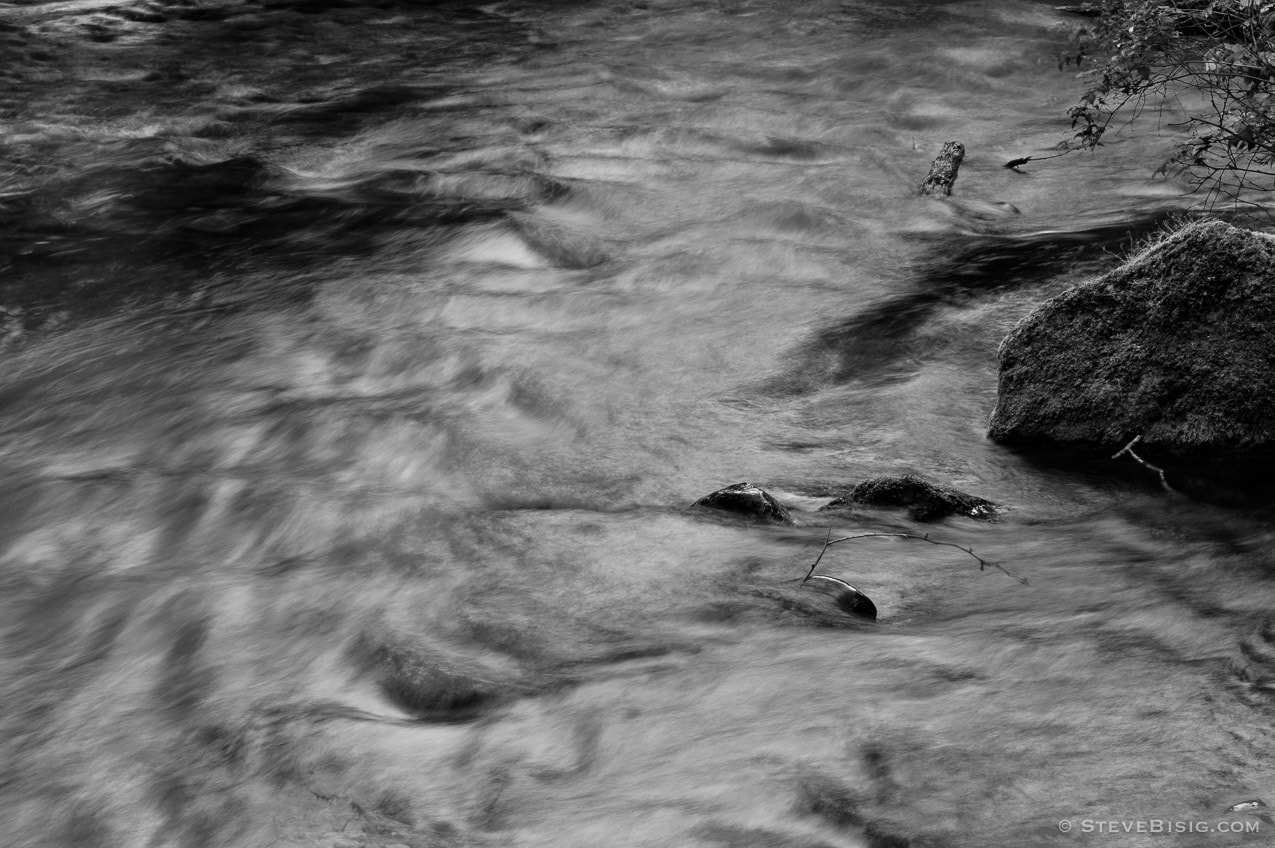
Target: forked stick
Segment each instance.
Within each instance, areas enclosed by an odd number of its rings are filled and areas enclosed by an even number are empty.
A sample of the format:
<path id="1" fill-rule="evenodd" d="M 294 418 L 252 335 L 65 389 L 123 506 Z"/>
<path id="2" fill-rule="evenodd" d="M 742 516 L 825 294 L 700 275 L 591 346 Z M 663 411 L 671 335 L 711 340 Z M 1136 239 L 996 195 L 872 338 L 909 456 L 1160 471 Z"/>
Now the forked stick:
<path id="1" fill-rule="evenodd" d="M 1176 492 L 1169 483 L 1164 470 L 1144 460 L 1133 451 L 1133 446 L 1141 440 L 1143 436 L 1139 435 L 1134 438 L 1118 452 L 1112 458 L 1113 460 L 1118 459 L 1122 456 L 1127 454 L 1144 467 L 1157 473 L 1164 489 L 1171 492 Z"/>
<path id="2" fill-rule="evenodd" d="M 836 544 L 856 539 L 878 537 L 908 538 L 923 541 L 938 546 L 951 547 L 966 553 L 979 562 L 981 570 L 985 570 L 988 566 L 998 569 L 1021 584 L 1026 585 L 1028 581 L 1012 573 L 1001 565 L 997 563 L 985 560 L 970 549 L 950 542 L 946 542 L 930 539 L 928 534 L 924 535 L 919 535 L 904 533 L 872 533 L 858 534 L 831 540 L 831 527 L 829 527 L 828 536 L 818 557 L 812 565 L 802 583 L 814 577 L 814 572 L 820 563 L 828 548 Z"/>

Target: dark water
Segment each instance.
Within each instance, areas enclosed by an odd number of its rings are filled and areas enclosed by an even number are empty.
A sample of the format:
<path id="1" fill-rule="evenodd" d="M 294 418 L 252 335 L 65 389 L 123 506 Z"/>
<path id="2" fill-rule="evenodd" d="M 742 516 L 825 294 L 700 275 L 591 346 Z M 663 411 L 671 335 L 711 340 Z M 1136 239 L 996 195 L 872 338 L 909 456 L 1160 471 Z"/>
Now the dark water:
<path id="1" fill-rule="evenodd" d="M 0 5 L 0 289 L 4 343 L 0 372 L 1 842 L 17 846 L 943 846 L 1259 844 L 1261 833 L 1199 833 L 1222 822 L 1275 829 L 1261 813 L 1225 813 L 1234 802 L 1271 796 L 1275 630 L 1269 517 L 1169 496 L 1151 478 L 1042 467 L 985 441 L 999 339 L 1041 299 L 1112 263 L 1133 237 L 1193 201 L 1150 175 L 1164 141 L 1119 134 L 1105 150 L 1006 171 L 1001 163 L 1054 146 L 1077 84 L 1055 61 L 1074 24 L 1037 2 L 499 2 L 483 5 L 245 2 Z M 897 512 L 815 513 L 833 494 L 870 475 L 911 471 L 950 483 L 1008 508 L 996 524 L 956 518 L 926 529 Z M 830 548 L 822 566 L 870 594 L 881 613 L 875 625 L 846 617 L 830 595 L 799 583 L 832 524 L 833 533 L 930 532 L 1002 565 L 1025 584 L 949 548 L 876 538 Z M 764 485 L 794 509 L 795 528 L 759 526 L 687 512 L 694 499 L 741 479 Z M 950 138 L 969 149 L 952 203 L 915 197 L 931 157 Z M 1155 820 L 1197 832 L 1117 835 L 1082 830 Z"/>

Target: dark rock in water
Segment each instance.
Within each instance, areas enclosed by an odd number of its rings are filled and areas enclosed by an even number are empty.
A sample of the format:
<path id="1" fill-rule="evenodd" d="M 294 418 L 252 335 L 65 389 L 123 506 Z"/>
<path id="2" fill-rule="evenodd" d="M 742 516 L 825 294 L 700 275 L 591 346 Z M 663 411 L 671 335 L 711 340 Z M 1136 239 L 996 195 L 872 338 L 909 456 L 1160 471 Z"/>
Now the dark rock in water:
<path id="1" fill-rule="evenodd" d="M 533 689 L 519 671 L 482 662 L 475 658 L 443 650 L 431 649 L 407 642 L 387 641 L 364 634 L 351 648 L 350 655 L 355 664 L 372 674 L 383 694 L 398 706 L 420 720 L 447 723 L 473 720 L 490 708 Z"/>
<path id="2" fill-rule="evenodd" d="M 878 614 L 875 605 L 867 596 L 860 592 L 854 591 L 843 593 L 837 597 L 836 602 L 839 608 L 848 613 L 875 620 Z"/>
<path id="3" fill-rule="evenodd" d="M 989 437 L 1007 445 L 1114 452 L 1140 435 L 1139 453 L 1210 466 L 1214 474 L 1257 474 L 1275 458 L 1275 269 L 1275 238 L 1210 220 L 1193 223 L 1158 240 L 1117 269 L 1052 298 L 1029 315 L 1001 342 L 998 403 L 990 419 Z"/>
<path id="4" fill-rule="evenodd" d="M 758 519 L 790 524 L 792 520 L 788 510 L 776 499 L 766 491 L 750 483 L 742 482 L 724 488 L 696 501 L 692 506 L 709 508 L 748 516 Z"/>
<path id="5" fill-rule="evenodd" d="M 834 585 L 838 594 L 835 599 L 837 606 L 845 612 L 874 620 L 879 616 L 876 606 L 867 595 L 851 585 L 837 578 L 811 574 L 802 583 L 812 580 L 822 580 Z"/>
<path id="6" fill-rule="evenodd" d="M 847 493 L 828 504 L 824 510 L 852 504 L 907 507 L 911 518 L 920 521 L 929 521 L 955 514 L 976 518 L 992 518 L 996 512 L 996 505 L 990 501 L 961 492 L 949 486 L 932 483 L 914 475 L 876 477 L 861 482 Z"/>

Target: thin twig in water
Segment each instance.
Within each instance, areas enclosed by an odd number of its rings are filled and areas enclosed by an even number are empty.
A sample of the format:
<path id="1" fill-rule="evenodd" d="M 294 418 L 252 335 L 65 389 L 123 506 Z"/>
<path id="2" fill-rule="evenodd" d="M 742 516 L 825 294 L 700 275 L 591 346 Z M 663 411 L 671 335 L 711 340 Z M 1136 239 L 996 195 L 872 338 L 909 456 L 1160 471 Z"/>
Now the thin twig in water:
<path id="1" fill-rule="evenodd" d="M 846 582 L 837 578 L 821 575 L 808 575 L 806 579 L 825 580 L 831 582 L 851 591 L 859 594 L 863 594 L 860 590 Z"/>
<path id="2" fill-rule="evenodd" d="M 1172 486 L 1168 483 L 1166 475 L 1164 470 L 1144 460 L 1133 451 L 1133 446 L 1141 440 L 1142 436 L 1138 435 L 1112 457 L 1113 460 L 1118 459 L 1122 456 L 1127 454 L 1144 467 L 1156 472 L 1159 476 L 1162 485 L 1164 489 L 1171 492 L 1175 492 Z"/>
<path id="3" fill-rule="evenodd" d="M 832 540 L 830 526 L 828 536 L 818 557 L 811 567 L 803 581 L 806 582 L 814 576 L 814 572 L 829 547 L 836 544 L 856 539 L 879 537 L 906 538 L 920 540 L 938 546 L 951 547 L 966 553 L 980 563 L 980 570 L 984 570 L 989 566 L 997 569 L 1021 584 L 1027 585 L 1028 581 L 1012 573 L 1000 564 L 986 560 L 976 554 L 970 549 L 951 542 L 946 542 L 930 539 L 928 535 L 919 535 L 904 533 L 869 533 L 853 535 Z"/>
<path id="4" fill-rule="evenodd" d="M 811 578 L 815 570 L 818 566 L 823 556 L 830 544 L 832 529 L 831 524 L 828 529 L 828 533 L 823 547 L 819 555 L 816 560 L 812 565 L 808 573 L 802 582 L 805 583 Z"/>
<path id="5" fill-rule="evenodd" d="M 1017 170 L 1017 168 L 1030 162 L 1037 162 L 1064 156 L 1074 151 L 1074 148 L 1068 148 L 1062 152 L 1047 156 L 1030 156 L 1015 158 L 1005 163 L 1002 167 Z"/>

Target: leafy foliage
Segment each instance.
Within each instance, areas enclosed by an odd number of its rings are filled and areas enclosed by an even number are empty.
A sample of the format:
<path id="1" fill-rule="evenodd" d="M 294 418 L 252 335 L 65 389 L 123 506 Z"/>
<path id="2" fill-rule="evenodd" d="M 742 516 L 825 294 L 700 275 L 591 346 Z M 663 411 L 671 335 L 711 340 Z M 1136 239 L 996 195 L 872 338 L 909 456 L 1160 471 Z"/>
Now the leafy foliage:
<path id="1" fill-rule="evenodd" d="M 1183 123 L 1170 126 L 1181 134 L 1174 153 L 1156 172 L 1187 176 L 1197 188 L 1238 198 L 1247 189 L 1275 189 L 1275 0 L 1103 0 L 1092 24 L 1078 31 L 1074 46 L 1060 59 L 1060 67 L 1089 64 L 1082 74 L 1089 87 L 1070 112 L 1076 147 L 1096 148 L 1117 115 L 1132 120 L 1149 104 L 1172 100 L 1188 115 Z"/>

